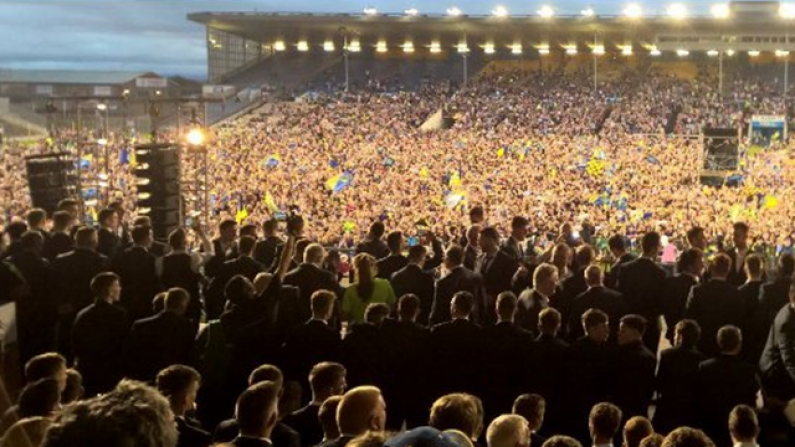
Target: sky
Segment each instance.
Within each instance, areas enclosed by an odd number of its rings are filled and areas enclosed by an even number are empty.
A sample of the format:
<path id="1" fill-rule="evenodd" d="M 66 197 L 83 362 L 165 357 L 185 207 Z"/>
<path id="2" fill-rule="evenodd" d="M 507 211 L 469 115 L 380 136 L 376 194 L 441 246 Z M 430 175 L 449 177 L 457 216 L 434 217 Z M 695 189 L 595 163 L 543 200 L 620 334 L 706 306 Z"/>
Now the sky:
<path id="1" fill-rule="evenodd" d="M 112 70 L 130 70 L 153 71 L 166 75 L 180 75 L 199 80 L 206 78 L 206 58 L 205 31 L 203 25 L 186 20 L 187 13 L 203 11 L 336 12 L 360 13 L 364 8 L 372 6 L 383 12 L 401 12 L 412 7 L 428 13 L 442 13 L 452 5 L 469 14 L 488 14 L 498 3 L 514 14 L 533 14 L 544 4 L 552 5 L 561 13 L 575 14 L 588 5 L 599 13 L 618 14 L 628 1 L 582 0 L 280 0 L 0 0 L 0 68 Z M 666 0 L 637 0 L 644 8 L 645 14 L 662 13 Z M 706 13 L 711 2 L 702 0 L 685 2 L 693 13 Z"/>

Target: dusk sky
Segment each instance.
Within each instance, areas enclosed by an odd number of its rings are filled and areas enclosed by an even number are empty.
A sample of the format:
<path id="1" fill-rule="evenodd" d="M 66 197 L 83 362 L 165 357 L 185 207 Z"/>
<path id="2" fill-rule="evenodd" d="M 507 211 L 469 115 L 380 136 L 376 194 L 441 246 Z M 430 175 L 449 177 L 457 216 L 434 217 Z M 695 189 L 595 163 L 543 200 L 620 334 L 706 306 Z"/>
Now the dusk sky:
<path id="1" fill-rule="evenodd" d="M 0 68 L 92 69 L 97 70 L 146 70 L 168 75 L 182 75 L 197 79 L 206 78 L 206 52 L 204 26 L 186 20 L 187 13 L 202 11 L 220 11 L 361 12 L 365 7 L 372 6 L 383 12 L 401 12 L 410 8 L 418 8 L 421 12 L 442 13 L 450 6 L 456 6 L 468 14 L 487 14 L 499 3 L 515 14 L 533 14 L 544 4 L 551 4 L 561 13 L 575 14 L 590 4 L 600 13 L 617 14 L 628 1 L 545 0 L 457 0 L 439 1 L 405 0 L 212 0 L 0 0 Z M 646 14 L 662 14 L 668 1 L 639 1 Z M 701 0 L 685 2 L 693 13 L 705 13 L 712 2 Z"/>

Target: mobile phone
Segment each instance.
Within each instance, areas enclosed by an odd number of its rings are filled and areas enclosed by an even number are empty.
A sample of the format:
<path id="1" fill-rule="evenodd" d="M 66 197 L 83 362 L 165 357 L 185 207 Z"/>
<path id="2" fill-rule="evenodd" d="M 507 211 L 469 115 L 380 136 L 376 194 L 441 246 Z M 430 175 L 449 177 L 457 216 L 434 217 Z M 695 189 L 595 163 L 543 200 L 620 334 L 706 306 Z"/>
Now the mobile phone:
<path id="1" fill-rule="evenodd" d="M 410 236 L 407 241 L 408 246 L 411 247 L 415 246 L 419 244 L 419 238 L 416 236 Z"/>
<path id="2" fill-rule="evenodd" d="M 185 226 L 188 227 L 192 227 L 194 223 L 194 218 L 189 216 L 189 217 L 186 218 L 185 222 Z"/>

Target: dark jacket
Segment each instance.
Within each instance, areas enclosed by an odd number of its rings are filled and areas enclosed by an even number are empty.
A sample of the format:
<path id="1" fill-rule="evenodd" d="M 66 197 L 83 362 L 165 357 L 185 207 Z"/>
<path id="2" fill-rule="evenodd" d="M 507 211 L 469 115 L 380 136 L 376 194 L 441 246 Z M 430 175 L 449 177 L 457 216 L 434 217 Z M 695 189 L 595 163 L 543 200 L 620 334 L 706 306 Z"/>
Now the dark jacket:
<path id="1" fill-rule="evenodd" d="M 517 313 L 515 319 L 517 325 L 535 335 L 539 333 L 538 321 L 540 312 L 549 306 L 549 302 L 533 289 L 527 289 L 520 294 L 518 298 L 517 309 Z"/>
<path id="2" fill-rule="evenodd" d="M 97 251 L 107 257 L 112 258 L 121 248 L 121 238 L 116 233 L 104 228 L 100 228 L 97 230 L 98 242 Z"/>
<path id="3" fill-rule="evenodd" d="M 400 253 L 396 254 L 391 254 L 388 256 L 377 261 L 377 277 L 380 278 L 389 280 L 394 273 L 405 267 L 408 263 L 408 259 Z"/>
<path id="4" fill-rule="evenodd" d="M 708 356 L 716 356 L 719 352 L 716 339 L 717 331 L 725 325 L 735 325 L 745 332 L 749 330 L 753 310 L 741 297 L 736 288 L 727 282 L 713 279 L 706 283 L 692 287 L 685 313 L 685 317 L 696 320 L 701 328 L 701 336 L 698 347 L 701 352 Z"/>
<path id="5" fill-rule="evenodd" d="M 152 315 L 152 301 L 155 295 L 162 290 L 156 271 L 156 257 L 143 247 L 133 246 L 117 254 L 111 261 L 111 270 L 121 277 L 121 306 L 125 308 L 133 321 Z"/>
<path id="6" fill-rule="evenodd" d="M 657 366 L 656 356 L 642 344 L 641 340 L 617 347 L 613 374 L 611 378 L 613 382 L 612 392 L 613 402 L 621 408 L 624 413 L 625 417 L 640 416 L 647 416 L 655 388 L 655 374 Z"/>
<path id="7" fill-rule="evenodd" d="M 110 304 L 104 301 L 98 301 L 79 312 L 72 328 L 72 342 L 75 359 L 75 367 L 83 376 L 83 382 L 89 397 L 97 393 L 110 391 L 121 377 L 122 370 L 120 364 L 122 351 L 131 323 L 127 313 L 123 308 Z"/>
<path id="8" fill-rule="evenodd" d="M 417 320 L 420 324 L 427 325 L 431 311 L 434 297 L 434 277 L 432 272 L 425 271 L 415 264 L 409 264 L 404 267 L 393 274 L 391 278 L 391 284 L 397 298 L 410 293 L 416 295 L 420 300 L 420 313 Z"/>
<path id="9" fill-rule="evenodd" d="M 695 277 L 685 273 L 681 273 L 672 277 L 666 278 L 664 288 L 665 286 L 663 311 L 667 328 L 666 337 L 672 344 L 673 342 L 675 325 L 684 318 L 685 311 L 691 288 L 699 283 Z"/>
<path id="10" fill-rule="evenodd" d="M 45 240 L 44 251 L 44 255 L 48 260 L 52 261 L 60 255 L 71 251 L 74 247 L 74 240 L 70 234 L 62 232 L 52 232 L 49 239 Z"/>
<path id="11" fill-rule="evenodd" d="M 127 362 L 127 371 L 132 378 L 143 381 L 152 382 L 159 371 L 170 365 L 177 364 L 194 365 L 193 343 L 195 336 L 195 330 L 193 324 L 187 319 L 169 311 L 164 311 L 151 317 L 139 320 L 134 323 L 127 340 L 124 358 Z"/>
<path id="12" fill-rule="evenodd" d="M 500 249 L 494 255 L 490 261 L 486 254 L 482 254 L 476 264 L 475 272 L 480 274 L 483 279 L 484 290 L 486 299 L 485 302 L 485 308 L 486 312 L 480 318 L 482 323 L 492 323 L 496 321 L 496 317 L 494 305 L 498 294 L 506 291 L 512 291 L 512 284 L 514 275 L 518 268 L 518 262 Z"/>
<path id="13" fill-rule="evenodd" d="M 606 286 L 613 289 L 617 289 L 620 272 L 622 266 L 637 259 L 636 256 L 630 253 L 627 253 L 622 256 L 612 265 L 610 269 L 605 275 L 605 279 L 604 281 Z"/>
<path id="14" fill-rule="evenodd" d="M 770 329 L 766 344 L 759 365 L 763 384 L 766 394 L 780 398 L 785 401 L 795 397 L 795 309 L 790 305 L 781 308 Z"/>
<path id="15" fill-rule="evenodd" d="M 477 395 L 479 390 L 480 378 L 479 374 L 481 338 L 481 328 L 473 322 L 463 319 L 455 319 L 451 321 L 432 326 L 429 347 L 430 370 L 433 375 L 433 388 L 438 396 L 453 392 L 467 392 Z M 466 375 L 461 373 L 467 371 Z"/>
<path id="16" fill-rule="evenodd" d="M 699 377 L 697 389 L 697 394 L 699 413 L 699 419 L 708 435 L 720 445 L 727 445 L 729 441 L 726 426 L 728 415 L 736 405 L 743 404 L 754 407 L 759 386 L 756 366 L 746 363 L 738 356 L 721 355 L 703 362 L 699 366 Z"/>
<path id="17" fill-rule="evenodd" d="M 620 318 L 626 314 L 626 307 L 623 296 L 620 293 L 605 287 L 593 287 L 578 295 L 573 301 L 569 315 L 567 335 L 569 340 L 576 340 L 585 335 L 583 329 L 581 320 L 582 316 L 587 310 L 592 308 L 602 310 L 608 315 L 610 324 L 611 341 L 616 341 Z"/>
<path id="18" fill-rule="evenodd" d="M 483 299 L 483 278 L 478 274 L 461 266 L 455 268 L 446 276 L 438 280 L 436 283 L 434 298 L 429 320 L 430 326 L 451 320 L 450 311 L 450 307 L 453 296 L 460 291 L 464 291 L 472 293 L 475 298 L 475 309 L 473 312 L 473 321 L 480 321 L 485 310 L 485 303 Z"/>
<path id="19" fill-rule="evenodd" d="M 212 442 L 211 435 L 200 427 L 197 421 L 178 417 L 176 421 L 178 433 L 178 438 L 177 447 L 209 447 Z"/>
<path id="20" fill-rule="evenodd" d="M 662 351 L 656 379 L 656 387 L 658 394 L 657 408 L 654 417 L 654 425 L 662 433 L 666 433 L 680 426 L 694 426 L 697 421 L 698 413 L 695 411 L 699 364 L 706 359 L 696 348 L 686 348 L 679 346 Z"/>
<path id="21" fill-rule="evenodd" d="M 302 447 L 313 447 L 320 443 L 323 439 L 324 433 L 319 421 L 318 416 L 320 405 L 316 403 L 309 403 L 309 404 L 285 417 L 282 422 L 300 434 L 301 442 Z"/>
<path id="22" fill-rule="evenodd" d="M 339 332 L 322 321 L 312 319 L 299 326 L 287 337 L 282 350 L 281 359 L 286 379 L 299 381 L 303 385 L 305 393 L 309 393 L 307 377 L 313 366 L 323 361 L 338 361 L 341 340 Z"/>
<path id="23" fill-rule="evenodd" d="M 220 423 L 214 432 L 212 441 L 215 443 L 233 442 L 235 446 L 240 447 L 259 446 L 268 447 L 301 447 L 300 434 L 282 422 L 277 422 L 271 434 L 272 446 L 270 446 L 266 443 L 252 438 L 240 438 L 239 431 L 237 423 L 235 419 L 229 419 Z"/>
<path id="24" fill-rule="evenodd" d="M 648 325 L 644 338 L 644 342 L 648 348 L 654 352 L 658 349 L 659 337 L 658 317 L 663 313 L 664 308 L 663 301 L 665 288 L 664 284 L 666 276 L 666 272 L 652 260 L 647 258 L 640 258 L 622 265 L 619 273 L 618 288 L 624 296 L 627 304 L 627 312 L 641 315 L 647 319 Z"/>
<path id="25" fill-rule="evenodd" d="M 279 248 L 284 242 L 282 239 L 276 236 L 269 236 L 262 240 L 257 242 L 254 252 L 254 259 L 266 266 L 267 269 L 270 269 L 276 261 L 276 254 Z"/>
<path id="26" fill-rule="evenodd" d="M 107 270 L 107 257 L 94 251 L 82 248 L 78 248 L 70 252 L 61 255 L 52 263 L 53 286 L 56 296 L 56 301 L 61 308 L 59 313 L 73 315 L 93 302 L 93 295 L 90 288 L 91 281 L 97 274 Z"/>
<path id="27" fill-rule="evenodd" d="M 283 280 L 283 284 L 293 286 L 299 289 L 300 298 L 299 305 L 295 307 L 299 313 L 300 321 L 307 321 L 311 316 L 311 296 L 317 291 L 323 289 L 329 290 L 333 292 L 337 295 L 338 300 L 341 300 L 344 291 L 340 285 L 335 274 L 308 263 L 302 263 L 296 268 L 290 271 Z"/>

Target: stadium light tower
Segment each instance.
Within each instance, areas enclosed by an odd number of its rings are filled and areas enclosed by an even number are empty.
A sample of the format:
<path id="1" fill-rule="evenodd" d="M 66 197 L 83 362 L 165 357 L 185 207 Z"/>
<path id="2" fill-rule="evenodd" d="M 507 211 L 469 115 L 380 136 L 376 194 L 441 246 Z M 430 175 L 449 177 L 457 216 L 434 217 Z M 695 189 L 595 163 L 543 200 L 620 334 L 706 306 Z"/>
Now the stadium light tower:
<path id="1" fill-rule="evenodd" d="M 667 11 L 667 15 L 672 18 L 676 20 L 681 20 L 687 17 L 688 13 L 687 8 L 684 4 L 680 3 L 674 3 L 668 7 Z"/>
<path id="2" fill-rule="evenodd" d="M 413 17 L 418 15 L 419 13 L 419 11 L 415 8 L 411 8 L 404 11 L 404 13 L 408 16 Z"/>
<path id="3" fill-rule="evenodd" d="M 547 5 L 543 5 L 537 12 L 540 17 L 547 19 L 551 18 L 555 15 L 555 11 L 554 10 L 551 6 Z"/>
<path id="4" fill-rule="evenodd" d="M 791 3 L 781 3 L 779 7 L 779 16 L 784 19 L 787 20 L 795 19 L 795 4 Z"/>
<path id="5" fill-rule="evenodd" d="M 731 13 L 729 5 L 725 3 L 716 4 L 711 6 L 710 10 L 711 14 L 714 18 L 724 20 L 722 19 L 727 19 L 730 17 Z"/>
<path id="6" fill-rule="evenodd" d="M 370 16 L 374 16 L 378 14 L 378 12 L 376 8 L 372 7 L 366 7 L 363 11 L 364 14 Z"/>
<path id="7" fill-rule="evenodd" d="M 504 6 L 498 5 L 492 12 L 492 14 L 496 17 L 504 18 L 508 16 L 509 15 L 508 11 Z"/>
<path id="8" fill-rule="evenodd" d="M 595 16 L 596 15 L 595 11 L 592 7 L 588 7 L 580 11 L 580 12 L 583 17 L 591 18 Z"/>
<path id="9" fill-rule="evenodd" d="M 449 8 L 446 11 L 447 15 L 453 17 L 457 17 L 462 15 L 462 11 L 458 8 L 454 6 Z"/>
<path id="10" fill-rule="evenodd" d="M 636 3 L 632 3 L 627 5 L 623 11 L 623 15 L 629 18 L 633 19 L 637 19 L 641 17 L 643 13 L 643 11 L 640 5 Z"/>

